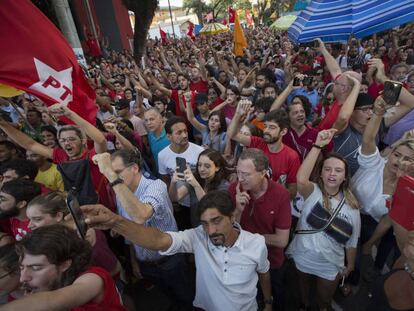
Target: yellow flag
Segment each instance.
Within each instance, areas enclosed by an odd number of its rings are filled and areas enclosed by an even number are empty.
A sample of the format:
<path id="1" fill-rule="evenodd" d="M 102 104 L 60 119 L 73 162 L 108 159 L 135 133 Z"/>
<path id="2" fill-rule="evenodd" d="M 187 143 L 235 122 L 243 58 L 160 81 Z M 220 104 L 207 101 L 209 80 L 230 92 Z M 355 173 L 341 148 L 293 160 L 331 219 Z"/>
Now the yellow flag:
<path id="1" fill-rule="evenodd" d="M 243 56 L 244 54 L 243 49 L 248 47 L 247 42 L 247 41 L 245 37 L 244 32 L 240 24 L 240 23 L 237 12 L 235 12 L 234 29 L 233 39 L 234 43 L 234 54 L 237 56 Z"/>

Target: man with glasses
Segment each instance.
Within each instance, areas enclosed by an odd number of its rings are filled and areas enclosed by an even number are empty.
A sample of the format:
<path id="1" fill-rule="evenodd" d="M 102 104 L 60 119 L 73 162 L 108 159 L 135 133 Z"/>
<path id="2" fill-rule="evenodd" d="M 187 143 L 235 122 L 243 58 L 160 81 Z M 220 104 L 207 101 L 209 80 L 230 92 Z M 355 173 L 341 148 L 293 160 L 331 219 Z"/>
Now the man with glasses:
<path id="1" fill-rule="evenodd" d="M 142 159 L 140 154 L 133 151 L 119 150 L 112 154 L 104 153 L 94 156 L 93 161 L 98 165 L 101 172 L 109 181 L 116 194 L 118 214 L 138 224 L 159 229 L 161 231 L 177 231 L 177 226 L 173 214 L 173 209 L 165 183 L 158 179 L 150 179 L 141 174 L 142 164 Z M 184 269 L 185 263 L 182 255 L 163 256 L 156 252 L 134 244 L 135 255 L 139 262 L 141 274 L 164 290 L 175 303 L 187 309 L 191 310 L 193 295 L 188 284 Z"/>
<path id="2" fill-rule="evenodd" d="M 110 208 L 115 207 L 105 187 L 106 181 L 99 171 L 99 168 L 92 163 L 92 158 L 95 154 L 105 152 L 107 147 L 106 140 L 103 134 L 94 126 L 69 109 L 66 105 L 57 104 L 49 107 L 49 111 L 57 117 L 63 116 L 73 121 L 76 125 L 67 125 L 60 128 L 57 135 L 59 143 L 59 147 L 53 149 L 39 143 L 20 131 L 4 120 L 0 119 L 0 128 L 15 142 L 23 148 L 52 160 L 56 164 L 63 178 L 65 190 L 70 190 L 75 187 L 77 192 L 78 199 L 81 204 L 94 203 L 98 202 L 98 200 Z M 94 149 L 88 150 L 86 136 L 94 142 Z"/>

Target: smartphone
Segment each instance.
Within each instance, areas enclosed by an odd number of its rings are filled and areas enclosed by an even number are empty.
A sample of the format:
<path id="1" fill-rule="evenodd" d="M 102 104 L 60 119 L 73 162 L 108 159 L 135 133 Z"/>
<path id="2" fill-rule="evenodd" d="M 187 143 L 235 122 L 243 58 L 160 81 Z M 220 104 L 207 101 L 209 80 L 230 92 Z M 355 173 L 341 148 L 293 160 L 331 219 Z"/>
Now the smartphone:
<path id="1" fill-rule="evenodd" d="M 300 86 L 300 81 L 302 80 L 298 77 L 295 77 L 294 79 L 293 86 Z"/>
<path id="2" fill-rule="evenodd" d="M 78 232 L 81 237 L 81 238 L 85 240 L 87 230 L 88 230 L 87 224 L 85 222 L 85 218 L 78 201 L 75 195 L 75 194 L 74 190 L 70 190 L 68 194 L 66 201 L 67 206 L 71 215 L 73 219 Z"/>
<path id="3" fill-rule="evenodd" d="M 180 157 L 176 157 L 176 161 L 177 173 L 184 174 L 184 172 L 187 168 L 187 163 L 185 158 Z"/>
<path id="4" fill-rule="evenodd" d="M 394 81 L 385 81 L 384 85 L 384 89 L 382 94 L 383 98 L 387 105 L 395 105 L 398 100 L 399 97 L 402 89 L 402 83 Z"/>
<path id="5" fill-rule="evenodd" d="M 302 82 L 304 86 L 308 86 L 312 84 L 313 80 L 313 77 L 311 76 L 305 76 L 302 81 Z"/>
<path id="6" fill-rule="evenodd" d="M 314 40 L 313 44 L 314 42 L 314 48 L 319 48 L 320 46 L 320 44 L 318 40 Z"/>

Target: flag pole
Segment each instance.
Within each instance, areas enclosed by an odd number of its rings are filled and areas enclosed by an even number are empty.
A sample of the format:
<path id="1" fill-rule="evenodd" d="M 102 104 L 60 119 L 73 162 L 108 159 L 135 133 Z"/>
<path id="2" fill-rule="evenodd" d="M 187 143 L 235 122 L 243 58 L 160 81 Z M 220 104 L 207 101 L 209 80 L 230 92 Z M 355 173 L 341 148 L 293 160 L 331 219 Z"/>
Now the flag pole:
<path id="1" fill-rule="evenodd" d="M 169 13 L 171 22 L 173 35 L 173 36 L 175 40 L 175 33 L 173 21 L 172 12 L 170 2 L 170 0 L 168 0 Z"/>

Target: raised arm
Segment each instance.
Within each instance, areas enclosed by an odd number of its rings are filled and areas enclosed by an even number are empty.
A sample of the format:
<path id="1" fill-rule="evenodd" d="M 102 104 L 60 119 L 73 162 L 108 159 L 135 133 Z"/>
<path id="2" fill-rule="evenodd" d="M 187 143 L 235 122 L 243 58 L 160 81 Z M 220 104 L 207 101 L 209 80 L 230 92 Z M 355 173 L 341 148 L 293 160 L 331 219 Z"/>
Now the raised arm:
<path id="1" fill-rule="evenodd" d="M 53 114 L 57 116 L 64 116 L 68 118 L 74 122 L 80 129 L 84 131 L 87 136 L 94 141 L 94 146 L 96 153 L 101 153 L 106 152 L 107 148 L 107 142 L 102 132 L 90 123 L 71 110 L 65 105 L 61 104 L 56 104 L 49 107 L 49 111 Z"/>
<path id="2" fill-rule="evenodd" d="M 327 66 L 330 73 L 333 78 L 335 78 L 342 73 L 341 69 L 339 65 L 336 61 L 334 57 L 328 52 L 323 42 L 318 38 L 319 46 L 319 50 L 322 54 L 323 55 Z"/>
<path id="3" fill-rule="evenodd" d="M 281 108 L 282 106 L 286 101 L 290 93 L 294 90 L 293 83 L 294 79 L 292 79 L 287 86 L 279 96 L 277 96 L 272 104 L 270 111 L 272 111 Z"/>
<path id="4" fill-rule="evenodd" d="M 312 172 L 323 147 L 325 147 L 331 141 L 337 130 L 335 129 L 330 129 L 328 130 L 324 130 L 319 132 L 316 140 L 314 145 L 309 152 L 300 167 L 297 173 L 297 189 L 299 193 L 303 196 L 305 200 L 314 190 L 314 186 L 310 179 Z"/>
<path id="5" fill-rule="evenodd" d="M 238 104 L 235 115 L 234 116 L 227 130 L 227 134 L 228 138 L 238 142 L 244 145 L 245 146 L 250 146 L 251 141 L 251 137 L 243 134 L 239 133 L 240 122 L 242 118 L 242 117 L 246 116 L 252 104 L 251 101 L 247 100 L 241 100 Z"/>
<path id="6" fill-rule="evenodd" d="M 359 94 L 361 85 L 359 81 L 351 76 L 350 75 L 346 75 L 347 79 L 351 80 L 353 84 L 351 92 L 342 106 L 339 113 L 337 118 L 333 126 L 333 128 L 337 128 L 338 132 L 342 132 L 347 126 L 352 114 L 354 110 L 355 104 Z"/>
<path id="7" fill-rule="evenodd" d="M 144 224 L 146 220 L 152 216 L 153 212 L 153 208 L 150 204 L 141 202 L 127 186 L 123 183 L 119 183 L 113 187 L 117 197 L 121 202 L 122 206 L 134 222 L 138 224 Z M 119 178 L 119 175 L 113 170 L 111 162 L 111 157 L 109 153 L 102 153 L 93 157 L 93 162 L 98 165 L 101 173 L 107 178 L 109 182 L 113 182 Z"/>
<path id="8" fill-rule="evenodd" d="M 152 83 L 156 89 L 157 89 L 165 95 L 169 97 L 171 97 L 172 92 L 173 91 L 169 89 L 160 84 L 157 80 L 152 74 L 153 73 L 148 73 L 149 78 L 150 78 Z"/>
<path id="9" fill-rule="evenodd" d="M 186 110 L 187 119 L 188 119 L 192 126 L 200 132 L 201 132 L 207 129 L 207 127 L 203 124 L 202 124 L 195 118 L 193 110 L 190 104 L 187 104 L 185 108 Z"/>
<path id="10" fill-rule="evenodd" d="M 373 114 L 365 128 L 363 135 L 361 151 L 362 155 L 370 155 L 375 153 L 377 147 L 376 142 L 376 137 L 380 127 L 382 119 L 386 111 L 386 104 L 382 98 L 382 96 L 378 96 L 374 104 Z"/>
<path id="11" fill-rule="evenodd" d="M 28 150 L 45 157 L 52 160 L 53 154 L 53 150 L 50 148 L 37 142 L 4 120 L 0 118 L 0 127 L 6 134 L 10 139 L 21 147 Z"/>

